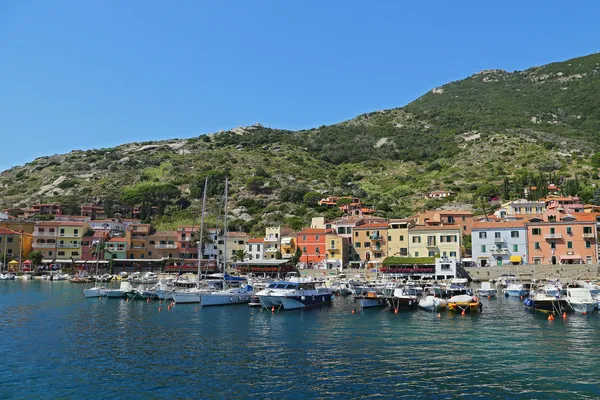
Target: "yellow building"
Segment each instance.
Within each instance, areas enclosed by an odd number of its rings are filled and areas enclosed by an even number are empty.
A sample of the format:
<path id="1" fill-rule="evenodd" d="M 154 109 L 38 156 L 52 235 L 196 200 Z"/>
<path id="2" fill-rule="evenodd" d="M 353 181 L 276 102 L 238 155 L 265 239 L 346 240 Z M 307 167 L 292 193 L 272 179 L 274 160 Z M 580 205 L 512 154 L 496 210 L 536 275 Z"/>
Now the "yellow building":
<path id="1" fill-rule="evenodd" d="M 460 239 L 461 233 L 459 225 L 429 226 L 418 225 L 408 228 L 408 238 L 409 242 L 408 255 L 412 257 L 435 257 L 439 256 L 460 259 Z"/>
<path id="2" fill-rule="evenodd" d="M 62 221 L 41 221 L 36 224 L 33 234 L 33 249 L 42 252 L 44 259 L 51 260 L 63 260 L 65 261 L 73 259 L 77 260 L 81 258 L 82 254 L 82 239 L 89 226 L 86 222 Z"/>
<path id="3" fill-rule="evenodd" d="M 378 265 L 387 257 L 388 250 L 387 243 L 387 238 L 388 222 L 382 222 L 380 223 L 364 223 L 353 228 L 353 235 L 352 239 L 355 251 L 359 255 L 362 265 L 366 267 Z"/>
<path id="4" fill-rule="evenodd" d="M 294 236 L 288 236 L 286 235 L 281 238 L 281 248 L 282 258 L 284 259 L 288 259 L 292 257 L 295 253 L 297 249 L 296 241 L 296 237 Z"/>
<path id="5" fill-rule="evenodd" d="M 409 227 L 414 224 L 412 219 L 392 219 L 389 223 L 389 227 L 387 233 L 387 237 L 388 241 L 387 245 L 388 251 L 388 256 L 408 256 L 409 250 Z"/>
<path id="6" fill-rule="evenodd" d="M 221 267 L 222 266 L 224 258 L 229 266 L 232 262 L 232 257 L 237 251 L 241 250 L 245 251 L 246 244 L 250 238 L 248 234 L 241 232 L 227 232 L 226 236 L 224 239 L 221 235 L 218 239 L 217 245 L 218 255 L 218 261 Z M 226 239 L 226 250 L 225 247 L 225 241 Z"/>
<path id="7" fill-rule="evenodd" d="M 347 266 L 349 261 L 349 253 L 348 238 L 347 238 L 332 234 L 326 234 L 325 248 L 326 254 L 326 262 L 328 268 L 341 268 Z"/>
<path id="8" fill-rule="evenodd" d="M 6 228 L 0 227 L 0 263 L 2 263 L 4 269 L 8 268 L 8 263 L 13 260 L 22 262 L 27 259 L 31 251 L 33 238 L 31 234 L 27 233 L 22 233 Z M 16 268 L 10 268 L 15 271 L 20 268 L 19 264 L 16 264 Z"/>

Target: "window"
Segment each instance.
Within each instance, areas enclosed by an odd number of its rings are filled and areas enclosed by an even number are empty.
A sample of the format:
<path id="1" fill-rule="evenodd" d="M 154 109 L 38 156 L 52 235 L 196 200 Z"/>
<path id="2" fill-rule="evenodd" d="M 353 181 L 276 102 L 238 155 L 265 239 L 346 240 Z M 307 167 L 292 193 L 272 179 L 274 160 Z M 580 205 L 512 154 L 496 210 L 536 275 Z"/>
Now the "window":
<path id="1" fill-rule="evenodd" d="M 307 251 L 307 249 L 304 245 L 303 250 L 303 252 L 306 253 Z"/>
<path id="2" fill-rule="evenodd" d="M 331 252 L 330 255 L 331 258 L 335 258 L 335 253 L 333 252 Z"/>
<path id="3" fill-rule="evenodd" d="M 368 231 L 366 231 L 366 235 L 369 236 L 370 236 L 370 232 Z"/>
<path id="4" fill-rule="evenodd" d="M 573 242 L 569 241 L 567 243 L 567 247 L 568 249 L 572 249 L 573 247 Z"/>
<path id="5" fill-rule="evenodd" d="M 415 252 L 415 257 L 419 257 L 419 252 Z"/>
<path id="6" fill-rule="evenodd" d="M 487 232 L 479 232 L 479 238 L 482 239 L 486 239 L 487 237 Z"/>
<path id="7" fill-rule="evenodd" d="M 429 251 L 428 256 L 430 257 L 434 257 L 435 255 L 435 251 Z"/>
<path id="8" fill-rule="evenodd" d="M 403 235 L 400 235 L 399 239 L 400 241 L 404 241 L 404 239 Z"/>
<path id="9" fill-rule="evenodd" d="M 183 233 L 181 235 L 182 240 L 185 240 L 186 239 L 186 235 L 187 234 Z"/>
<path id="10" fill-rule="evenodd" d="M 65 254 L 65 252 L 63 251 L 58 251 L 57 254 L 59 256 L 64 256 Z"/>
<path id="11" fill-rule="evenodd" d="M 412 239 L 412 243 L 421 243 L 421 237 L 419 236 L 413 236 Z"/>
<path id="12" fill-rule="evenodd" d="M 519 232 L 517 231 L 511 231 L 511 238 L 519 238 Z"/>
<path id="13" fill-rule="evenodd" d="M 117 255 L 116 254 L 112 254 L 112 258 L 115 259 L 117 258 Z"/>
<path id="14" fill-rule="evenodd" d="M 12 243 L 13 241 L 13 237 L 7 237 L 7 243 Z"/>
<path id="15" fill-rule="evenodd" d="M 501 237 L 501 233 L 499 232 L 495 232 L 495 237 L 496 239 L 500 239 Z"/>
<path id="16" fill-rule="evenodd" d="M 535 250 L 539 250 L 541 249 L 540 244 L 539 242 L 535 242 L 534 244 L 534 248 Z"/>
<path id="17" fill-rule="evenodd" d="M 249 246 L 249 252 L 252 252 L 252 244 L 247 245 Z"/>
<path id="18" fill-rule="evenodd" d="M 78 229 L 74 229 L 74 235 L 78 235 Z"/>
<path id="19" fill-rule="evenodd" d="M 486 252 L 486 245 L 481 245 L 481 252 L 484 253 Z"/>
<path id="20" fill-rule="evenodd" d="M 307 236 L 305 235 L 303 235 L 302 238 L 303 241 L 306 241 L 307 240 Z"/>
<path id="21" fill-rule="evenodd" d="M 356 242 L 355 245 L 356 248 L 360 248 L 361 247 L 361 243 L 360 242 Z"/>
<path id="22" fill-rule="evenodd" d="M 408 254 L 407 248 L 400 248 L 400 255 L 403 256 L 407 256 Z"/>
<path id="23" fill-rule="evenodd" d="M 444 251 L 442 255 L 443 257 L 447 257 L 447 252 Z"/>
<path id="24" fill-rule="evenodd" d="M 392 237 L 390 236 L 388 236 L 387 240 L 390 241 L 392 240 Z"/>
<path id="25" fill-rule="evenodd" d="M 370 247 L 370 242 L 364 242 L 364 247 Z"/>
<path id="26" fill-rule="evenodd" d="M 321 253 L 320 252 L 320 248 L 317 246 L 315 251 L 316 251 L 317 254 Z"/>
<path id="27" fill-rule="evenodd" d="M 463 226 L 463 230 L 466 231 L 467 227 L 465 226 Z"/>
<path id="28" fill-rule="evenodd" d="M 355 237 L 358 237 L 359 236 L 357 231 L 356 233 L 355 231 Z"/>
<path id="29" fill-rule="evenodd" d="M 53 254 L 53 251 L 49 251 L 48 254 L 50 256 L 54 255 Z"/>
<path id="30" fill-rule="evenodd" d="M 567 227 L 566 230 L 567 235 L 571 235 L 573 234 L 572 231 L 572 227 Z"/>
<path id="31" fill-rule="evenodd" d="M 75 256 L 79 256 L 79 252 L 72 252 L 72 256 L 75 257 Z"/>
<path id="32" fill-rule="evenodd" d="M 592 228 L 590 227 L 583 227 L 583 233 L 591 234 L 592 232 Z"/>
<path id="33" fill-rule="evenodd" d="M 65 231 L 62 227 L 60 230 L 60 234 L 63 235 L 64 235 Z"/>
<path id="34" fill-rule="evenodd" d="M 466 221 L 466 217 L 464 216 L 462 216 L 462 221 L 465 222 Z"/>
<path id="35" fill-rule="evenodd" d="M 553 241 L 551 241 L 550 244 L 551 249 L 556 249 L 556 243 Z"/>
<path id="36" fill-rule="evenodd" d="M 541 235 L 541 229 L 539 228 L 533 228 L 532 231 L 532 235 Z"/>
<path id="37" fill-rule="evenodd" d="M 375 254 L 376 259 L 377 258 L 381 258 L 381 253 L 377 252 Z"/>
<path id="38" fill-rule="evenodd" d="M 148 251 L 148 256 L 151 256 L 152 254 L 152 252 L 150 251 Z"/>
<path id="39" fill-rule="evenodd" d="M 346 228 L 344 227 L 338 227 L 338 233 L 341 234 L 345 234 L 346 232 Z"/>
<path id="40" fill-rule="evenodd" d="M 550 234 L 555 234 L 555 228 L 550 228 Z"/>
<path id="41" fill-rule="evenodd" d="M 150 240 L 149 243 L 151 245 L 155 245 L 155 241 L 154 240 Z M 161 243 L 159 244 L 164 244 L 161 240 Z"/>
<path id="42" fill-rule="evenodd" d="M 519 251 L 518 246 L 519 245 L 515 244 L 513 246 L 513 252 L 517 252 Z"/>
<path id="43" fill-rule="evenodd" d="M 586 245 L 586 248 L 591 248 L 591 242 L 587 240 L 585 241 Z"/>
<path id="44" fill-rule="evenodd" d="M 453 216 L 448 216 L 448 223 L 452 224 L 456 221 L 455 220 Z"/>
<path id="45" fill-rule="evenodd" d="M 318 235 L 316 235 L 315 240 L 318 241 L 319 241 L 320 236 Z"/>
<path id="46" fill-rule="evenodd" d="M 450 251 L 450 257 L 456 257 L 456 252 L 452 251 L 451 253 Z M 463 218 L 464 220 L 464 217 Z"/>

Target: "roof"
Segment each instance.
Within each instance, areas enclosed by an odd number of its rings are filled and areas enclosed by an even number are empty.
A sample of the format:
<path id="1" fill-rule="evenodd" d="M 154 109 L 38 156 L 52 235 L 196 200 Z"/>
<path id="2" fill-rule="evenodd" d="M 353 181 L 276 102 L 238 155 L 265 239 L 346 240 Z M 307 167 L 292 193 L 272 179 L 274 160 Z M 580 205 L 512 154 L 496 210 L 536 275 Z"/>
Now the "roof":
<path id="1" fill-rule="evenodd" d="M 126 242 L 126 238 L 113 238 L 107 241 L 111 243 L 118 242 Z"/>
<path id="2" fill-rule="evenodd" d="M 443 225 L 427 226 L 421 225 L 417 225 L 413 227 L 409 228 L 409 233 L 412 231 L 430 231 L 449 230 L 447 231 L 453 230 L 460 231 L 460 227 L 457 225 L 452 225 L 447 224 Z"/>
<path id="3" fill-rule="evenodd" d="M 585 221 L 596 222 L 597 215 L 598 216 L 600 216 L 600 214 L 596 213 L 575 212 L 570 214 L 578 221 Z"/>
<path id="4" fill-rule="evenodd" d="M 81 221 L 38 221 L 37 223 L 36 221 L 36 227 L 37 225 L 56 226 L 83 226 L 87 224 L 87 222 Z"/>
<path id="5" fill-rule="evenodd" d="M 11 229 L 6 228 L 2 227 L 0 227 L 0 235 L 19 235 L 19 233 Z"/>
<path id="6" fill-rule="evenodd" d="M 370 229 L 375 228 L 383 228 L 387 229 L 389 224 L 386 222 L 382 222 L 378 223 L 368 223 L 356 226 L 355 228 L 354 226 L 354 230 Z"/>
<path id="7" fill-rule="evenodd" d="M 262 243 L 264 242 L 264 238 L 252 238 L 247 241 L 249 243 Z"/>
<path id="8" fill-rule="evenodd" d="M 156 232 L 148 236 L 176 236 L 179 234 L 175 231 L 156 231 Z"/>
<path id="9" fill-rule="evenodd" d="M 448 214 L 453 215 L 474 215 L 472 212 L 468 211 L 463 211 L 445 210 L 436 210 L 435 213 L 446 215 Z"/>
<path id="10" fill-rule="evenodd" d="M 227 232 L 225 236 L 230 237 L 238 237 L 242 236 L 246 237 L 250 236 L 246 233 L 242 232 L 237 232 L 233 231 L 231 232 Z"/>
<path id="11" fill-rule="evenodd" d="M 472 227 L 473 230 L 482 229 L 497 229 L 520 228 L 525 228 L 526 221 L 519 220 L 517 221 L 510 221 L 488 222 L 475 222 Z"/>
<path id="12" fill-rule="evenodd" d="M 326 234 L 327 232 L 327 230 L 326 229 L 314 228 L 306 228 L 302 230 L 296 235 L 313 234 Z"/>

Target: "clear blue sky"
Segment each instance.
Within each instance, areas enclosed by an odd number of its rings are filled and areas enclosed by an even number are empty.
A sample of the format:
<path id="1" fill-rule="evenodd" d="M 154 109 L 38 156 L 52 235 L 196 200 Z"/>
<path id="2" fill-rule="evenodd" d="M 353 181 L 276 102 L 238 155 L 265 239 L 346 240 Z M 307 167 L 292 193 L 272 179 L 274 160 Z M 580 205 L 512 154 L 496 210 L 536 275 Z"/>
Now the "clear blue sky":
<path id="1" fill-rule="evenodd" d="M 592 1 L 567 6 L 564 1 L 380 1 L 194 0 L 188 1 L 4 0 L 0 2 L 0 160 L 0 170 L 30 161 L 38 156 L 92 148 L 108 147 L 127 142 L 187 137 L 259 122 L 270 127 L 302 129 L 338 122 L 368 111 L 402 106 L 436 86 L 471 75 L 481 69 L 498 68 L 513 70 L 598 52 L 600 2 Z"/>

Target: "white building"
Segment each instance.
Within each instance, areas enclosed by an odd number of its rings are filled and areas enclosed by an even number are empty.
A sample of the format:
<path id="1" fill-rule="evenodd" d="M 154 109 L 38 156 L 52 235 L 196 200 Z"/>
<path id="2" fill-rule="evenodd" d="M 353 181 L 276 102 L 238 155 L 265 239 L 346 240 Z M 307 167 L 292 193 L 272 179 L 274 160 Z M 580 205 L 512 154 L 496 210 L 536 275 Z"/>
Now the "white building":
<path id="1" fill-rule="evenodd" d="M 91 229 L 95 231 L 102 230 L 109 230 L 112 234 L 125 233 L 125 225 L 122 221 L 111 219 L 107 219 L 103 220 L 92 220 L 88 222 Z"/>
<path id="2" fill-rule="evenodd" d="M 527 262 L 527 232 L 524 220 L 512 220 L 514 221 L 491 222 L 474 222 L 472 229 L 472 260 L 480 266 L 489 266 L 519 264 Z"/>
<path id="3" fill-rule="evenodd" d="M 281 243 L 282 237 L 288 237 L 293 233 L 293 229 L 287 227 L 283 227 L 280 226 L 276 227 L 268 227 L 265 229 L 264 246 L 264 259 L 276 259 L 277 254 L 279 251 L 283 256 L 283 252 L 281 249 Z"/>
<path id="4" fill-rule="evenodd" d="M 247 241 L 245 251 L 250 255 L 249 260 L 263 260 L 264 244 L 264 238 L 252 238 Z"/>

